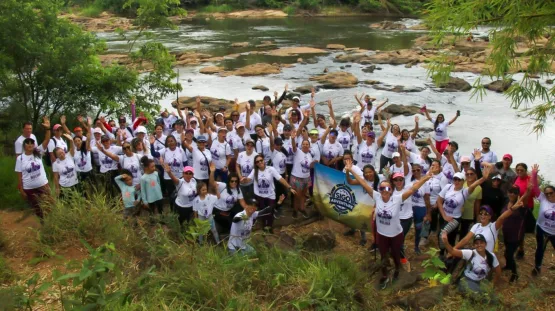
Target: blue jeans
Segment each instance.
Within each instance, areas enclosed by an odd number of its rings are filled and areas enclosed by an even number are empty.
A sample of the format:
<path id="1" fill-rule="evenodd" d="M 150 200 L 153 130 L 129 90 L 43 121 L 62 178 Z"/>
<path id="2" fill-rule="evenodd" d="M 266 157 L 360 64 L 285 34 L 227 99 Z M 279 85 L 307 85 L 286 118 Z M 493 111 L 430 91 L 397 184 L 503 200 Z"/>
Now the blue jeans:
<path id="1" fill-rule="evenodd" d="M 403 242 L 401 250 L 401 258 L 406 258 L 405 253 L 405 247 L 404 242 L 413 222 L 413 217 L 406 219 L 400 219 L 400 221 L 403 231 Z"/>
<path id="2" fill-rule="evenodd" d="M 426 207 L 422 206 L 414 206 L 413 204 L 413 213 L 415 228 L 415 249 L 418 249 L 419 244 L 421 237 L 421 233 L 423 222 L 423 220 L 426 215 L 427 210 Z"/>
<path id="3" fill-rule="evenodd" d="M 551 241 L 551 245 L 555 248 L 555 235 L 550 235 L 544 231 L 538 226 L 536 226 L 536 238 L 537 246 L 535 254 L 535 269 L 540 270 L 542 264 L 545 251 L 546 247 L 547 247 L 547 243 L 546 238 L 550 243 Z"/>
<path id="4" fill-rule="evenodd" d="M 237 250 L 235 249 L 229 249 L 228 247 L 228 251 L 230 255 L 238 255 L 242 256 L 251 255 L 255 255 L 256 253 L 255 249 L 251 246 L 247 244 L 246 243 L 245 248 Z"/>

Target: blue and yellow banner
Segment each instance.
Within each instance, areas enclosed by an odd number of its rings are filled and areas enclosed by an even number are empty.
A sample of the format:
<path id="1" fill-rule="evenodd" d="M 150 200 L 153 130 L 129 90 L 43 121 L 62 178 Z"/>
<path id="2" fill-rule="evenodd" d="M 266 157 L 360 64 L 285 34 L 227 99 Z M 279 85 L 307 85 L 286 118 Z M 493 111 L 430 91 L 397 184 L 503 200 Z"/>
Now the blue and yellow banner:
<path id="1" fill-rule="evenodd" d="M 315 169 L 314 190 L 314 205 L 323 216 L 333 219 L 352 228 L 370 231 L 371 227 L 371 216 L 374 209 L 374 201 L 360 185 L 350 185 L 347 181 L 345 173 L 320 164 L 315 164 L 314 171 Z"/>

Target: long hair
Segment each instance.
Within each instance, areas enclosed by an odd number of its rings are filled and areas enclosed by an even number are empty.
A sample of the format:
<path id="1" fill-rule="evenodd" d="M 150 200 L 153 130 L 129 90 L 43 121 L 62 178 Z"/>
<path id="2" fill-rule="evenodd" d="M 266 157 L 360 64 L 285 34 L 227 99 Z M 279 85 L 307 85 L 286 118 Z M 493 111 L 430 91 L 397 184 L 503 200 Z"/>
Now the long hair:
<path id="1" fill-rule="evenodd" d="M 22 143 L 23 147 L 23 149 L 26 144 L 32 144 L 34 147 L 35 143 L 35 140 L 31 138 L 26 138 Z M 33 156 L 36 158 L 41 158 L 41 153 L 38 148 L 34 148 L 33 152 Z"/>
<path id="2" fill-rule="evenodd" d="M 443 114 L 438 114 L 434 123 L 434 132 L 435 130 L 438 126 L 439 124 L 439 117 L 441 116 L 445 122 L 445 118 Z"/>
<path id="3" fill-rule="evenodd" d="M 75 139 L 80 138 L 82 142 L 81 145 L 77 151 L 81 152 L 82 159 L 83 158 L 85 158 L 87 154 L 88 150 L 87 151 L 87 146 L 88 142 L 83 141 L 82 137 L 75 136 L 73 139 L 75 145 Z"/>
<path id="4" fill-rule="evenodd" d="M 254 161 L 254 178 L 257 183 L 258 183 L 258 177 L 259 169 L 257 164 L 258 158 L 262 159 L 263 163 L 264 161 L 264 157 L 261 155 L 259 154 L 255 156 Z"/>
<path id="5" fill-rule="evenodd" d="M 363 173 L 364 171 L 364 170 L 369 169 L 373 172 L 374 177 L 373 184 L 373 189 L 376 190 L 378 189 L 379 185 L 379 176 L 375 169 L 373 165 L 369 164 L 368 164 L 363 167 Z"/>
<path id="6" fill-rule="evenodd" d="M 232 195 L 232 190 L 230 186 L 230 181 L 232 178 L 236 178 L 239 181 L 239 178 L 236 172 L 230 172 L 227 179 L 226 184 L 226 189 L 228 194 L 231 195 Z M 241 192 L 239 185 L 239 182 L 237 182 L 236 185 L 237 185 L 236 188 L 238 192 L 239 195 Z"/>
<path id="7" fill-rule="evenodd" d="M 174 136 L 170 134 L 170 135 L 167 136 L 165 141 L 164 144 L 167 149 L 168 147 L 168 140 L 170 139 L 174 139 L 177 145 L 177 140 Z"/>

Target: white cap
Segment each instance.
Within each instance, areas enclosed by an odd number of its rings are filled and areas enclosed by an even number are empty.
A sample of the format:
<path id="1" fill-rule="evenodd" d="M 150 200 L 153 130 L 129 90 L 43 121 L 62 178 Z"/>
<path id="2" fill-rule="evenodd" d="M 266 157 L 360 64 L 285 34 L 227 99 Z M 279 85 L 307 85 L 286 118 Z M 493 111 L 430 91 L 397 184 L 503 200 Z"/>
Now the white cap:
<path id="1" fill-rule="evenodd" d="M 399 152 L 395 152 L 392 154 L 392 158 L 399 157 L 401 156 Z"/>
<path id="2" fill-rule="evenodd" d="M 102 130 L 101 129 L 97 127 L 98 128 L 94 128 L 93 133 L 94 134 L 99 133 L 97 134 L 102 134 Z"/>
<path id="3" fill-rule="evenodd" d="M 147 134 L 147 131 L 145 127 L 143 126 L 138 126 L 135 132 L 135 133 L 139 134 L 137 133 L 142 133 Z"/>
<path id="4" fill-rule="evenodd" d="M 296 100 L 300 102 L 300 97 L 296 96 L 295 97 L 294 96 L 292 100 Z"/>
<path id="5" fill-rule="evenodd" d="M 462 180 L 465 180 L 465 174 L 461 172 L 458 172 L 454 174 L 453 178 L 458 178 Z"/>

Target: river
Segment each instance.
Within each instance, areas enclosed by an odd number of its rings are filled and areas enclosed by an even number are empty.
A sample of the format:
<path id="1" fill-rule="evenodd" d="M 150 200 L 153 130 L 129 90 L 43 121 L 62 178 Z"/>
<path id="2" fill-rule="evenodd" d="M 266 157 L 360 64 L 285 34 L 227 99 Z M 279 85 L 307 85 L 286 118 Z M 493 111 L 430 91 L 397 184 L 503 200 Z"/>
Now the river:
<path id="1" fill-rule="evenodd" d="M 492 149 L 500 159 L 504 153 L 512 153 L 515 163 L 522 162 L 529 164 L 539 163 L 542 175 L 551 180 L 555 180 L 555 158 L 554 154 L 555 124 L 552 119 L 547 122 L 544 133 L 539 137 L 530 133 L 529 120 L 509 107 L 509 101 L 504 95 L 488 91 L 482 100 L 471 97 L 471 92 L 439 93 L 432 85 L 425 68 L 419 65 L 408 69 L 403 66 L 379 65 L 382 69 L 367 74 L 361 70 L 365 66 L 353 63 L 351 68 L 339 69 L 346 64 L 332 62 L 339 52 L 316 57 L 318 63 L 301 65 L 283 69 L 282 73 L 260 77 L 222 77 L 200 74 L 199 69 L 211 64 L 179 68 L 180 82 L 184 89 L 180 96 L 202 95 L 244 101 L 250 99 L 260 99 L 276 90 L 280 93 L 287 82 L 290 89 L 310 83 L 308 77 L 322 73 L 325 67 L 330 71 L 344 70 L 352 73 L 360 80 L 377 80 L 386 84 L 426 88 L 420 93 L 398 93 L 376 90 L 369 85 L 359 85 L 355 88 L 335 90 L 322 90 L 316 94 L 316 102 L 332 99 L 336 116 L 349 114 L 358 107 L 353 97 L 356 92 L 370 94 L 380 101 L 388 97 L 390 103 L 424 105 L 445 114 L 447 119 L 452 118 L 459 109 L 462 115 L 448 130 L 451 139 L 459 143 L 461 155 L 469 155 L 474 148 L 479 148 L 482 136 L 491 137 Z M 158 40 L 174 51 L 192 50 L 218 56 L 251 51 L 254 47 L 232 48 L 230 43 L 247 41 L 253 45 L 265 40 L 274 41 L 279 47 L 290 46 L 309 46 L 323 48 L 330 43 L 342 44 L 346 46 L 372 50 L 388 50 L 410 48 L 414 39 L 423 33 L 415 31 L 390 31 L 370 29 L 367 25 L 384 20 L 376 17 L 307 18 L 259 19 L 194 20 L 178 26 L 177 30 L 162 29 L 153 31 Z M 221 65 L 229 69 L 260 62 L 295 62 L 297 57 L 280 58 L 261 55 L 246 55 L 238 58 L 224 61 Z M 106 39 L 109 50 L 114 53 L 126 51 L 126 44 L 113 33 L 99 33 L 99 37 Z M 392 120 L 403 128 L 413 128 L 414 117 L 401 117 Z M 454 73 L 453 76 L 463 78 L 472 85 L 479 75 L 471 73 Z M 267 92 L 251 90 L 252 85 L 266 85 L 271 90 Z M 168 108 L 175 96 L 170 96 L 159 104 Z M 421 127 L 431 127 L 431 123 L 421 118 Z M 417 22 L 413 20 L 403 20 L 408 26 Z M 319 106 L 317 110 L 327 113 L 326 107 Z M 306 100 L 310 95 L 304 95 L 301 100 Z M 539 79 L 544 84 L 546 76 Z M 516 75 L 515 81 L 523 77 Z"/>

